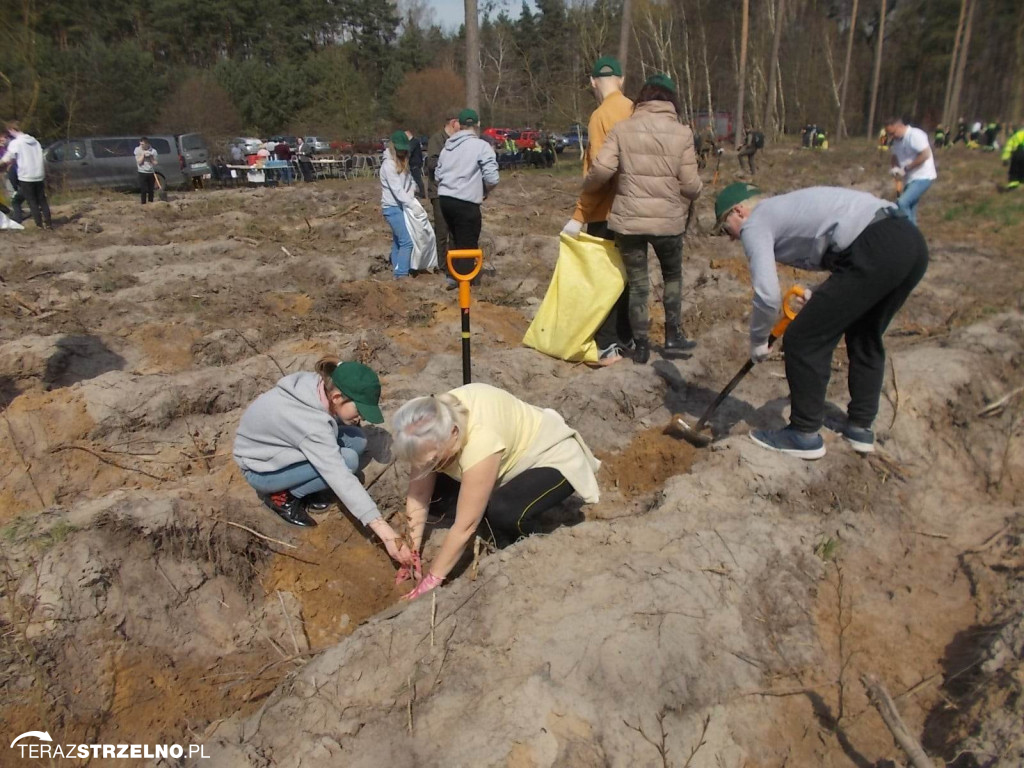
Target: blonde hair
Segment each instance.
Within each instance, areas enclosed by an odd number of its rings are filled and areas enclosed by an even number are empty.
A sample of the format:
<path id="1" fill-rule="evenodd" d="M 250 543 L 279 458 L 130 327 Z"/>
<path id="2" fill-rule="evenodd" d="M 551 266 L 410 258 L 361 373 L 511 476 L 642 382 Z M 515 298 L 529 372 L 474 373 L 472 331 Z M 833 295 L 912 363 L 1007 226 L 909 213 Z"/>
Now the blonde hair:
<path id="1" fill-rule="evenodd" d="M 399 156 L 398 152 L 395 148 L 394 143 L 389 141 L 388 146 L 388 151 L 400 174 L 409 172 L 409 155 L 407 151 L 405 152 L 404 156 Z"/>
<path id="2" fill-rule="evenodd" d="M 335 369 L 341 362 L 339 357 L 332 355 L 328 355 L 319 359 L 315 365 L 314 370 L 320 377 L 324 386 L 325 393 L 329 396 L 334 392 L 340 392 L 335 385 L 331 377 Z"/>
<path id="3" fill-rule="evenodd" d="M 413 466 L 420 464 L 426 455 L 432 451 L 436 451 L 450 439 L 454 429 L 458 429 L 461 441 L 465 437 L 469 414 L 468 410 L 451 392 L 438 395 L 414 398 L 399 408 L 392 418 L 393 452 L 397 459 Z"/>

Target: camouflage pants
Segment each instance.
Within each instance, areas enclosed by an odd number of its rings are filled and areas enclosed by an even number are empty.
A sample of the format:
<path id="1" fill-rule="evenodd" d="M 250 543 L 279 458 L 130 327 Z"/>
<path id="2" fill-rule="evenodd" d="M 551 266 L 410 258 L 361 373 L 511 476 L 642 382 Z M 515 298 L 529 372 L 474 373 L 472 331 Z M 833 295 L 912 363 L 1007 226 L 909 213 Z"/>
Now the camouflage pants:
<path id="1" fill-rule="evenodd" d="M 629 286 L 629 316 L 634 338 L 638 340 L 647 340 L 649 335 L 650 317 L 649 303 L 650 283 L 648 272 L 648 243 L 652 246 L 659 261 L 664 283 L 664 303 L 667 328 L 679 329 L 681 321 L 683 234 L 667 236 L 641 235 L 618 235 L 616 240 L 626 269 Z"/>
<path id="2" fill-rule="evenodd" d="M 742 173 L 743 169 L 743 160 L 745 156 L 749 166 L 750 174 L 754 175 L 756 171 L 755 167 L 754 158 L 755 155 L 758 150 L 755 146 L 744 145 L 738 152 L 738 160 L 740 167 Z"/>

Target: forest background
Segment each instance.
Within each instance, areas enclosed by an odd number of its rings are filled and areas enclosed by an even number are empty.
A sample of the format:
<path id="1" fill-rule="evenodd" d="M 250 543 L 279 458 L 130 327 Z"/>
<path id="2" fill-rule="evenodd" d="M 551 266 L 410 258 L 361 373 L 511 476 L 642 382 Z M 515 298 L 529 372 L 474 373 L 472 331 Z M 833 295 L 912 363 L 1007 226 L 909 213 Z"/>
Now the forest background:
<path id="1" fill-rule="evenodd" d="M 839 139 L 840 122 L 849 135 L 869 135 L 888 114 L 904 114 L 925 128 L 960 117 L 1020 125 L 1024 120 L 1024 4 L 1017 0 L 541 0 L 516 12 L 484 1 L 479 8 L 479 101 L 484 125 L 561 129 L 587 118 L 596 103 L 588 85 L 589 66 L 601 54 L 619 52 L 622 34 L 628 49 L 626 93 L 632 95 L 650 72 L 665 71 L 678 81 L 686 120 L 701 111 L 737 111 L 741 92 L 748 123 L 773 136 L 815 121 Z M 0 5 L 0 119 L 20 119 L 25 129 L 46 140 L 70 135 L 201 131 L 209 136 L 291 134 L 351 139 L 384 135 L 398 125 L 425 134 L 439 127 L 447 109 L 466 104 L 466 30 L 447 31 L 435 23 L 427 2 L 411 0 L 295 0 L 287 4 L 257 0 L 10 0 Z"/>

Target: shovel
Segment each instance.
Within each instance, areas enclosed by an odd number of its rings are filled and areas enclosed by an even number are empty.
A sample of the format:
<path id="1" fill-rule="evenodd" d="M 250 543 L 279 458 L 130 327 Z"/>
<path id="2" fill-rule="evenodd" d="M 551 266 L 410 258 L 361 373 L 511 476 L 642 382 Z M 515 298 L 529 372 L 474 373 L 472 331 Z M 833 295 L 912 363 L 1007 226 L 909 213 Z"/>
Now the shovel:
<path id="1" fill-rule="evenodd" d="M 470 281 L 478 275 L 482 267 L 483 258 L 481 249 L 463 249 L 461 250 L 448 250 L 447 255 L 447 263 L 449 272 L 458 282 L 458 295 L 461 314 L 462 357 L 463 384 L 471 384 L 470 341 Z M 453 259 L 473 259 L 475 263 L 469 273 L 462 273 L 456 270 Z"/>
<path id="2" fill-rule="evenodd" d="M 163 175 L 155 171 L 154 176 L 155 183 L 158 191 L 158 197 L 161 202 L 167 202 L 168 198 L 166 190 L 161 180 Z"/>
<path id="3" fill-rule="evenodd" d="M 707 428 L 707 424 L 717 408 L 754 366 L 754 361 L 749 359 L 709 406 L 696 424 L 691 426 L 681 414 L 674 414 L 664 433 L 683 438 L 696 447 L 705 447 L 711 443 L 712 435 Z M 788 325 L 796 316 L 797 312 L 790 305 L 790 300 L 796 296 L 805 296 L 804 287 L 797 285 L 790 288 L 783 297 L 782 308 L 783 314 L 772 329 L 768 342 L 769 347 L 783 335 Z"/>

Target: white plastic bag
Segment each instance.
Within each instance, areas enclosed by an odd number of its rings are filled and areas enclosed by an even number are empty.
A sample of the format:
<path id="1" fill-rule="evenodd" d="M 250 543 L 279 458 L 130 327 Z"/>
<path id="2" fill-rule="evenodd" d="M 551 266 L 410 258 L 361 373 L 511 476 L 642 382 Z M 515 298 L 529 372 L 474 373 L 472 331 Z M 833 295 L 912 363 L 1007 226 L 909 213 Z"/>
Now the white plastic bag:
<path id="1" fill-rule="evenodd" d="M 24 228 L 20 223 L 15 222 L 0 211 L 0 230 L 23 230 Z M 436 252 L 435 254 L 435 262 L 436 260 Z"/>
<path id="2" fill-rule="evenodd" d="M 425 271 L 437 269 L 438 265 L 437 256 L 436 237 L 428 216 L 420 201 L 415 200 L 413 204 L 403 206 L 403 212 L 407 228 L 413 243 L 413 249 L 410 262 L 410 269 L 418 271 Z"/>

